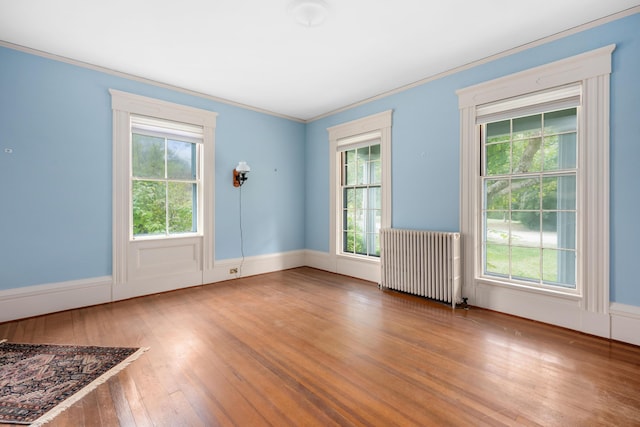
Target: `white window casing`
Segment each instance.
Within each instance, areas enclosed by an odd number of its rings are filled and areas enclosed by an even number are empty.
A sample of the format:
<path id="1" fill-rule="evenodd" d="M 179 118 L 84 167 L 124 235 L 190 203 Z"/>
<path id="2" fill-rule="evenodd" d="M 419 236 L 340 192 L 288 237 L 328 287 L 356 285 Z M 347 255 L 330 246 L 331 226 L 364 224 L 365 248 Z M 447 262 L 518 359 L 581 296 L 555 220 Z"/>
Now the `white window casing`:
<path id="1" fill-rule="evenodd" d="M 589 52 L 466 88 L 457 91 L 460 111 L 461 155 L 460 171 L 461 185 L 460 199 L 461 215 L 460 229 L 463 236 L 463 296 L 468 297 L 471 304 L 566 327 L 601 336 L 610 336 L 609 303 L 609 82 L 611 70 L 611 57 L 616 45 L 610 45 Z M 500 119 L 509 115 L 525 114 L 573 105 L 579 102 L 581 111 L 578 126 L 578 182 L 577 207 L 578 212 L 577 251 L 579 258 L 577 277 L 579 281 L 576 293 L 521 287 L 507 287 L 481 279 L 481 232 L 479 217 L 481 190 L 481 148 L 478 124 Z"/>
<path id="2" fill-rule="evenodd" d="M 328 128 L 329 138 L 330 178 L 330 199 L 329 203 L 330 227 L 330 256 L 336 272 L 377 282 L 380 280 L 380 271 L 379 258 L 342 254 L 341 241 L 341 200 L 342 194 L 340 190 L 341 183 L 340 156 L 343 151 L 379 143 L 381 147 L 381 203 L 382 211 L 381 224 L 383 228 L 391 226 L 391 141 L 392 109 Z"/>
<path id="3" fill-rule="evenodd" d="M 202 283 L 206 273 L 214 269 L 214 176 L 215 130 L 217 113 L 209 111 L 110 89 L 113 114 L 113 281 L 113 300 L 159 292 Z M 199 198 L 203 203 L 198 208 L 198 234 L 191 236 L 134 241 L 131 234 L 131 150 L 130 145 L 132 129 L 140 129 L 145 133 L 162 132 L 161 126 L 167 126 L 166 121 L 170 121 L 170 134 L 179 134 L 182 139 L 201 145 L 200 167 L 202 167 L 201 185 L 198 185 Z"/>

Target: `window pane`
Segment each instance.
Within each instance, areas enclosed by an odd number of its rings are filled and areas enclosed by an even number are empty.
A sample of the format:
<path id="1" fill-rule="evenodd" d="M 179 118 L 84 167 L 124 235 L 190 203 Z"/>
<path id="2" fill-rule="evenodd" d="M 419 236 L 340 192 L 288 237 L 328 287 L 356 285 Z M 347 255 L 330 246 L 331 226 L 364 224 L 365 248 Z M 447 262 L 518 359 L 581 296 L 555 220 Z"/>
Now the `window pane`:
<path id="1" fill-rule="evenodd" d="M 381 228 L 382 211 L 380 210 L 375 210 L 373 211 L 374 223 L 374 227 L 373 229 L 376 234 L 378 234 Z"/>
<path id="2" fill-rule="evenodd" d="M 355 233 L 353 232 L 343 232 L 343 251 L 349 253 L 355 253 Z"/>
<path id="3" fill-rule="evenodd" d="M 370 152 L 369 175 L 369 183 L 375 185 L 379 185 L 381 182 L 381 164 L 380 149 L 380 145 L 375 145 L 370 147 Z"/>
<path id="4" fill-rule="evenodd" d="M 366 188 L 356 188 L 355 191 L 355 208 L 358 209 L 364 209 L 366 208 L 365 203 L 365 196 Z"/>
<path id="5" fill-rule="evenodd" d="M 577 129 L 577 109 L 575 108 L 565 110 L 557 111 L 544 114 L 544 131 L 546 135 L 570 132 L 575 132 Z"/>
<path id="6" fill-rule="evenodd" d="M 355 150 L 349 150 L 344 153 L 345 163 L 345 174 L 346 178 L 345 183 L 347 185 L 355 185 L 356 181 L 356 163 Z"/>
<path id="7" fill-rule="evenodd" d="M 576 288 L 576 253 L 573 251 L 568 251 L 549 249 L 543 249 L 543 281 L 546 283 L 572 288 Z"/>
<path id="8" fill-rule="evenodd" d="M 489 180 L 485 180 L 485 210 L 504 210 L 509 208 L 509 180 L 505 179 L 497 180 Z"/>
<path id="9" fill-rule="evenodd" d="M 537 178 L 522 178 L 520 179 L 513 179 L 511 185 L 511 210 L 536 210 L 540 209 L 540 180 Z"/>
<path id="10" fill-rule="evenodd" d="M 368 175 L 367 170 L 369 159 L 369 146 L 365 147 L 356 149 L 357 165 L 357 175 L 356 184 L 367 184 L 369 176 Z"/>
<path id="11" fill-rule="evenodd" d="M 529 248 L 513 246 L 511 249 L 511 259 L 512 277 L 519 279 L 540 281 L 540 248 Z"/>
<path id="12" fill-rule="evenodd" d="M 540 171 L 542 166 L 541 159 L 541 138 L 532 138 L 523 140 L 515 141 L 513 143 L 513 173 L 518 173 L 535 172 Z"/>
<path id="13" fill-rule="evenodd" d="M 141 235 L 166 234 L 166 184 L 163 182 L 141 181 L 132 181 L 133 225 L 133 235 Z"/>
<path id="14" fill-rule="evenodd" d="M 348 210 L 344 210 L 343 223 L 343 230 L 346 231 L 354 231 L 355 229 L 355 209 L 346 209 Z"/>
<path id="15" fill-rule="evenodd" d="M 373 233 L 377 232 L 376 227 L 376 210 L 368 210 L 365 212 L 366 216 L 365 222 L 366 228 L 365 232 L 369 233 Z"/>
<path id="16" fill-rule="evenodd" d="M 513 140 L 520 139 L 526 139 L 541 136 L 542 130 L 542 117 L 541 113 L 536 115 L 518 118 L 513 120 Z"/>
<path id="17" fill-rule="evenodd" d="M 514 244 L 525 244 L 517 242 L 528 242 L 525 246 L 530 246 L 533 238 L 537 239 L 538 244 L 540 244 L 540 211 L 520 211 L 511 213 L 511 235 L 516 234 L 517 230 L 517 236 L 513 236 L 512 240 Z M 535 232 L 536 236 L 530 235 Z"/>
<path id="18" fill-rule="evenodd" d="M 380 237 L 379 233 L 369 234 L 369 241 L 372 242 L 372 250 L 369 251 L 369 255 L 371 255 L 379 257 L 380 255 Z"/>
<path id="19" fill-rule="evenodd" d="M 343 203 L 344 208 L 349 209 L 355 209 L 355 189 L 351 188 L 346 188 L 343 190 L 344 198 Z"/>
<path id="20" fill-rule="evenodd" d="M 541 243 L 541 236 L 540 213 L 539 211 L 523 211 L 519 212 L 512 212 L 511 235 L 511 245 L 540 247 Z"/>
<path id="21" fill-rule="evenodd" d="M 485 222 L 484 237 L 487 242 L 508 245 L 510 240 L 510 228 L 511 222 L 509 218 L 509 213 L 506 211 L 485 212 Z"/>
<path id="22" fill-rule="evenodd" d="M 169 182 L 168 187 L 169 204 L 168 209 L 169 233 L 176 233 L 195 232 L 197 223 L 194 212 L 197 212 L 196 206 L 197 194 L 197 186 L 191 183 Z"/>
<path id="23" fill-rule="evenodd" d="M 184 179 L 191 180 L 196 179 L 196 144 L 181 141 L 167 140 L 167 177 L 170 179 Z"/>
<path id="24" fill-rule="evenodd" d="M 381 187 L 368 187 L 368 202 L 366 207 L 369 209 L 381 209 Z"/>
<path id="25" fill-rule="evenodd" d="M 575 212 L 545 212 L 543 216 L 544 220 L 543 247 L 548 248 L 555 248 L 576 250 L 576 216 Z"/>
<path id="26" fill-rule="evenodd" d="M 342 231 L 346 231 L 348 230 L 349 218 L 349 212 L 347 209 L 343 209 L 342 212 L 342 224 L 341 222 Z"/>
<path id="27" fill-rule="evenodd" d="M 576 210 L 576 179 L 575 175 L 566 175 L 568 176 L 552 177 L 547 177 L 543 178 L 542 193 L 542 199 L 543 209 L 554 210 Z"/>
<path id="28" fill-rule="evenodd" d="M 544 141 L 544 169 L 546 170 L 575 169 L 577 160 L 576 151 L 576 133 L 568 133 L 570 134 L 555 135 L 546 137 Z"/>
<path id="29" fill-rule="evenodd" d="M 489 123 L 486 126 L 486 143 L 488 144 L 498 142 L 509 142 L 511 134 L 511 121 L 509 120 L 499 122 Z"/>
<path id="30" fill-rule="evenodd" d="M 132 172 L 134 177 L 149 178 L 165 178 L 165 138 L 147 136 L 133 133 L 132 136 Z"/>
<path id="31" fill-rule="evenodd" d="M 488 145 L 486 146 L 485 159 L 485 175 L 489 176 L 506 174 L 510 173 L 511 163 L 510 164 L 511 156 L 511 144 L 507 142 L 508 143 L 500 143 Z"/>
<path id="32" fill-rule="evenodd" d="M 355 253 L 365 255 L 367 254 L 366 249 L 366 240 L 365 233 L 359 232 L 359 230 L 358 229 L 355 233 Z"/>
<path id="33" fill-rule="evenodd" d="M 355 212 L 354 219 L 355 217 L 354 229 L 356 233 L 364 233 L 366 230 L 366 221 L 365 214 L 366 216 L 366 211 L 358 209 Z"/>
<path id="34" fill-rule="evenodd" d="M 509 276 L 509 246 L 505 245 L 493 244 L 487 243 L 485 246 L 485 273 L 507 277 Z"/>

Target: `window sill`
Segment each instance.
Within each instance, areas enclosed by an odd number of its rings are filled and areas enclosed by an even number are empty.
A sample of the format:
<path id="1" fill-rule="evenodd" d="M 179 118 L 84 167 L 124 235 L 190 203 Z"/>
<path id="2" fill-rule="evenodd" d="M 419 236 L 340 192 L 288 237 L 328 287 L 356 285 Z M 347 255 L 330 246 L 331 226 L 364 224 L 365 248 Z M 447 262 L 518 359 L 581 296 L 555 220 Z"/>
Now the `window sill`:
<path id="1" fill-rule="evenodd" d="M 372 257 L 360 255 L 354 255 L 348 254 L 340 253 L 336 255 L 339 258 L 347 260 L 365 262 L 373 264 L 380 264 L 380 258 L 378 257 Z"/>
<path id="2" fill-rule="evenodd" d="M 485 277 L 477 277 L 475 280 L 476 285 L 491 287 L 499 287 L 515 291 L 524 292 L 542 295 L 576 301 L 582 300 L 582 295 L 578 289 L 573 290 L 573 289 L 562 290 L 553 288 L 530 286 L 520 283 L 507 282 Z"/>
<path id="3" fill-rule="evenodd" d="M 188 234 L 172 235 L 168 236 L 164 235 L 150 236 L 139 236 L 130 238 L 130 242 L 153 241 L 171 240 L 188 239 L 198 237 L 203 237 L 203 235 L 199 233 L 191 233 L 193 234 Z"/>

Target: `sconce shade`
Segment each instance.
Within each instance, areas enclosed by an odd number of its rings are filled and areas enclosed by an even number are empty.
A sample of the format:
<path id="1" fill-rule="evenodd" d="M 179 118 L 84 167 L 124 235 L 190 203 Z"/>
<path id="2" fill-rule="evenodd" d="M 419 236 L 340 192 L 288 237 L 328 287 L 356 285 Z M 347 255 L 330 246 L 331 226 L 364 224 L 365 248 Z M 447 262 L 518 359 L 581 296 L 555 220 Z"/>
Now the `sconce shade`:
<path id="1" fill-rule="evenodd" d="M 250 172 L 250 166 L 245 162 L 247 161 L 240 161 L 236 167 L 235 169 L 237 172 L 244 173 Z"/>

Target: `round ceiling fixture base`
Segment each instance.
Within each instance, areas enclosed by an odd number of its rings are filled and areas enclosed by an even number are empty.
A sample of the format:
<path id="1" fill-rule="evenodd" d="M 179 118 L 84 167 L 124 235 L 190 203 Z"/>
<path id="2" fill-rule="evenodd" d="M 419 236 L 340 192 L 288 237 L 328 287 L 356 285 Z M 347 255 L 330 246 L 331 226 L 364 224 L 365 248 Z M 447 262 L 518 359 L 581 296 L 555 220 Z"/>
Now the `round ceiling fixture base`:
<path id="1" fill-rule="evenodd" d="M 328 6 L 326 2 L 322 0 L 295 0 L 289 4 L 288 11 L 293 17 L 298 24 L 309 28 L 318 26 L 325 22 L 329 13 Z"/>

